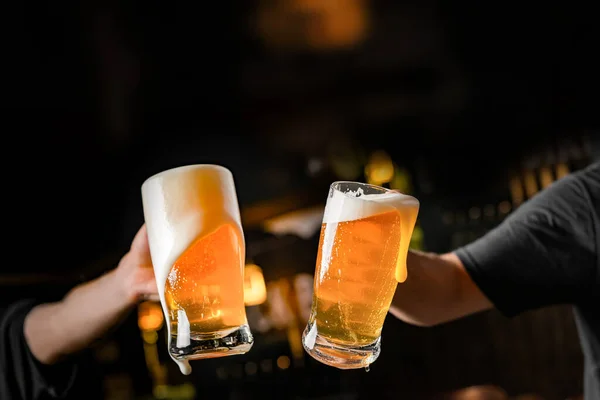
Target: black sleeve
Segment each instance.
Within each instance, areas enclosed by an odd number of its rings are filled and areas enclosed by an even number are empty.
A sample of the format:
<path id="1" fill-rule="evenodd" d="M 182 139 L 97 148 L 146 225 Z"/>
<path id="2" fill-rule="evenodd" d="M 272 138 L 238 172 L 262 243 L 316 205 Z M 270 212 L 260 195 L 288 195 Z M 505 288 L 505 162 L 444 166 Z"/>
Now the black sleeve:
<path id="1" fill-rule="evenodd" d="M 74 382 L 76 371 L 75 363 L 67 362 L 60 363 L 51 366 L 40 363 L 31 352 L 26 341 L 23 330 L 25 317 L 36 304 L 34 301 L 20 301 L 0 310 L 0 396 L 1 400 L 20 399 L 61 398 L 65 396 Z"/>
<path id="2" fill-rule="evenodd" d="M 576 304 L 591 299 L 600 282 L 598 246 L 600 223 L 600 162 L 561 179 L 523 204 L 497 227 L 476 241 L 455 251 L 476 284 L 495 306 L 506 316 L 513 316 L 528 310 L 556 304 Z"/>

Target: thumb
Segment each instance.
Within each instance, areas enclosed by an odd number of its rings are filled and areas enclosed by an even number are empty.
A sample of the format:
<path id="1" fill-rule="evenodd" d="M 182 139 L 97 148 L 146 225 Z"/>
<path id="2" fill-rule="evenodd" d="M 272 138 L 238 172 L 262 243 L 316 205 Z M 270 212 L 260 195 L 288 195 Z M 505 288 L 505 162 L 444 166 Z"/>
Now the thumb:
<path id="1" fill-rule="evenodd" d="M 132 242 L 131 247 L 132 249 L 141 250 L 148 247 L 147 231 L 146 226 L 147 225 L 143 224 L 138 231 L 135 236 Z"/>

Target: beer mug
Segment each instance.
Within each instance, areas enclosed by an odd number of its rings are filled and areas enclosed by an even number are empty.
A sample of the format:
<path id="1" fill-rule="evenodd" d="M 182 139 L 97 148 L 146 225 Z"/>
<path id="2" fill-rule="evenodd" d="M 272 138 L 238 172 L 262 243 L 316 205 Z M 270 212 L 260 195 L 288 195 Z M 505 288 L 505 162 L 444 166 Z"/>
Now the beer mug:
<path id="1" fill-rule="evenodd" d="M 168 350 L 172 359 L 178 364 L 182 373 L 188 375 L 191 371 L 189 360 L 218 357 L 246 353 L 252 347 L 253 338 L 247 322 L 244 300 L 245 243 L 233 177 L 228 169 L 215 165 L 190 165 L 164 171 L 149 178 L 142 185 L 142 202 L 152 261 L 168 333 Z"/>
<path id="2" fill-rule="evenodd" d="M 330 187 L 322 223 L 314 280 L 314 290 L 311 313 L 302 340 L 305 351 L 315 359 L 327 365 L 343 369 L 366 368 L 378 358 L 381 348 L 381 336 L 382 328 L 398 283 L 404 282 L 407 276 L 406 258 L 419 207 L 418 199 L 382 187 L 356 182 L 334 182 Z"/>

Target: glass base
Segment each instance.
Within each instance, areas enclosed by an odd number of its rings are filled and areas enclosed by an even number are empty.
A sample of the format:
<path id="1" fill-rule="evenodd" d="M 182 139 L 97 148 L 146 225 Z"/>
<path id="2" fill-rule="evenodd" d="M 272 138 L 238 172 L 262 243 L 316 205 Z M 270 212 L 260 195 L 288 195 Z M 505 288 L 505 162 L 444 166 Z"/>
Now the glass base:
<path id="1" fill-rule="evenodd" d="M 209 335 L 196 335 L 192 334 L 187 345 L 182 347 L 177 346 L 177 335 L 171 336 L 170 354 L 177 360 L 190 360 L 214 358 L 247 353 L 252 347 L 254 340 L 248 325 L 241 325 L 239 328 L 213 333 Z"/>
<path id="2" fill-rule="evenodd" d="M 381 343 L 381 338 L 378 338 L 374 343 L 364 346 L 356 347 L 342 346 L 329 341 L 312 330 L 316 330 L 316 324 L 309 324 L 303 332 L 302 341 L 304 349 L 311 357 L 324 364 L 341 369 L 351 369 L 368 368 L 378 357 L 380 353 Z"/>

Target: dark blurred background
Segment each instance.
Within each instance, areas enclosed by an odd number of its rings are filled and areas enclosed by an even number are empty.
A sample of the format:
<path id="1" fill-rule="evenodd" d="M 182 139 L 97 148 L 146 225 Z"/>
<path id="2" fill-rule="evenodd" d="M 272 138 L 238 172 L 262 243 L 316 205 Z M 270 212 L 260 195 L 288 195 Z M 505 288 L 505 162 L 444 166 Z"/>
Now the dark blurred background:
<path id="1" fill-rule="evenodd" d="M 248 306 L 248 317 L 257 342 L 247 355 L 193 363 L 193 375 L 183 376 L 167 356 L 157 305 L 145 303 L 106 339 L 88 352 L 88 365 L 79 384 L 84 391 L 102 391 L 107 399 L 388 399 L 473 398 L 474 386 L 488 385 L 489 398 L 552 399 L 574 398 L 582 393 L 580 348 L 570 308 L 559 306 L 528 313 L 509 320 L 492 311 L 433 328 L 414 328 L 390 317 L 385 324 L 382 355 L 369 371 L 340 371 L 318 364 L 304 354 L 298 339 L 306 321 L 318 240 L 318 229 L 329 184 L 334 180 L 360 180 L 399 189 L 419 197 L 422 205 L 412 248 L 443 253 L 483 235 L 528 198 L 560 177 L 582 168 L 600 156 L 598 143 L 599 67 L 597 60 L 599 29 L 591 3 L 462 3 L 435 1 L 301 0 L 261 0 L 200 2 L 108 1 L 13 3 L 2 12 L 2 150 L 5 211 L 5 259 L 0 272 L 0 297 L 3 302 L 26 296 L 59 298 L 70 288 L 115 266 L 143 221 L 139 188 L 146 177 L 168 168 L 191 163 L 219 163 L 233 170 L 247 239 L 248 263 L 258 265 L 255 278 L 266 282 L 268 297 L 263 304 Z"/>

